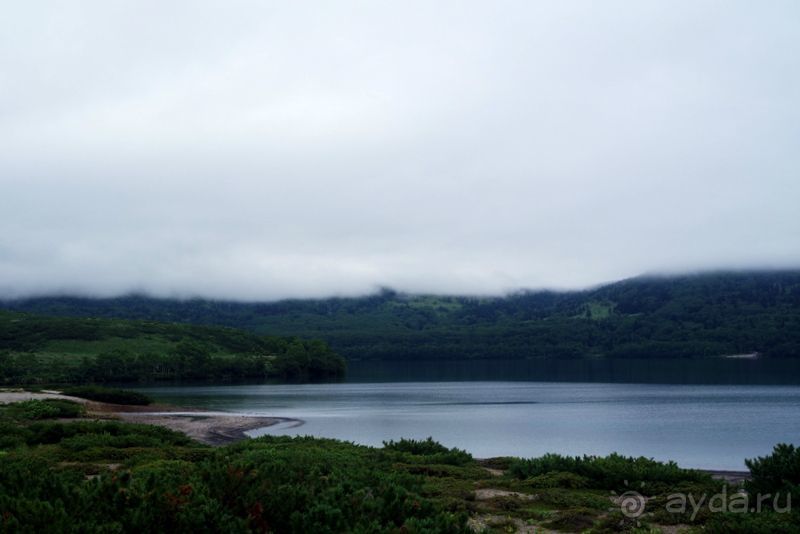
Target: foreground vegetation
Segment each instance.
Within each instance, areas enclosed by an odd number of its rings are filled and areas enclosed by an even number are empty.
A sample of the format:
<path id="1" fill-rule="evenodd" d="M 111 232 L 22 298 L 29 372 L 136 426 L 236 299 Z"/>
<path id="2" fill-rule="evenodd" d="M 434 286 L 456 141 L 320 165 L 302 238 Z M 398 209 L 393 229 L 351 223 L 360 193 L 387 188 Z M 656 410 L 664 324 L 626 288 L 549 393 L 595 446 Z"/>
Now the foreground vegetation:
<path id="1" fill-rule="evenodd" d="M 642 277 L 579 292 L 525 292 L 502 298 L 481 298 L 402 295 L 388 290 L 369 297 L 287 301 L 255 304 L 192 300 L 185 301 L 136 297 L 97 299 L 56 297 L 6 302 L 5 307 L 32 312 L 70 316 L 98 316 L 224 325 L 262 333 L 323 339 L 336 351 L 349 359 L 382 359 L 389 360 L 605 356 L 613 358 L 652 357 L 681 358 L 756 353 L 769 358 L 800 358 L 800 271 L 718 273 L 664 278 Z"/>
<path id="2" fill-rule="evenodd" d="M 308 341 L 290 337 L 261 336 L 228 328 L 107 319 L 43 317 L 0 310 L 0 384 L 142 382 L 165 380 L 282 380 L 299 381 L 333 379 L 343 376 L 345 361 L 321 341 Z"/>
<path id="3" fill-rule="evenodd" d="M 535 526 L 569 532 L 656 532 L 661 526 L 678 525 L 700 532 L 792 532 L 800 528 L 798 513 L 778 513 L 768 507 L 759 513 L 712 512 L 705 508 L 680 514 L 665 507 L 671 495 L 679 492 L 697 498 L 734 490 L 707 475 L 646 459 L 616 456 L 573 458 L 551 455 L 536 459 L 500 459 L 477 461 L 464 451 L 449 449 L 431 440 L 389 442 L 379 449 L 330 440 L 306 438 L 263 437 L 216 449 L 201 445 L 183 435 L 162 428 L 109 421 L 82 421 L 83 407 L 64 400 L 39 400 L 0 406 L 0 532 L 421 532 L 512 532 Z M 783 445 L 770 456 L 749 462 L 754 478 L 747 488 L 756 491 L 795 491 L 800 480 L 800 451 Z M 632 488 L 649 498 L 645 514 L 634 518 L 623 515 L 617 497 Z"/>

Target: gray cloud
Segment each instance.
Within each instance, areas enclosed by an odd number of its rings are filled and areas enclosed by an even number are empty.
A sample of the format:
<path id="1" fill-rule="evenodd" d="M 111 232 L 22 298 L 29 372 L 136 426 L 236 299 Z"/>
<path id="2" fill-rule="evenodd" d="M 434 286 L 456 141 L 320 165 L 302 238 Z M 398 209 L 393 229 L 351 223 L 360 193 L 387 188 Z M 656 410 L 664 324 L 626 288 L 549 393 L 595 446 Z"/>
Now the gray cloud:
<path id="1" fill-rule="evenodd" d="M 18 3 L 7 8 L 0 29 L 0 294 L 16 296 L 57 291 L 109 295 L 135 290 L 158 294 L 253 299 L 362 293 L 382 284 L 410 291 L 494 293 L 522 287 L 576 287 L 651 271 L 800 264 L 800 153 L 797 148 L 800 137 L 800 9 L 796 2 L 343 2 L 126 2 Z"/>

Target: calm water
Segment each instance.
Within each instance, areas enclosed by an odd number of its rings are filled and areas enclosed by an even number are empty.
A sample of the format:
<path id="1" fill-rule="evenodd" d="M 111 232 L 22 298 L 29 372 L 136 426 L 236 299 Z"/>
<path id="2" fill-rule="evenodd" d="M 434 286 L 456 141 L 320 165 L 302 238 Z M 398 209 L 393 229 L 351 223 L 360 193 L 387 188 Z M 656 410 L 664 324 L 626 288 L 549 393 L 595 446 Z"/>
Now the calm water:
<path id="1" fill-rule="evenodd" d="M 605 454 L 615 451 L 628 455 L 642 455 L 664 460 L 675 460 L 682 466 L 715 469 L 744 469 L 743 458 L 767 454 L 777 441 L 800 443 L 800 385 L 684 384 L 499 381 L 461 381 L 449 375 L 434 381 L 419 382 L 383 381 L 303 385 L 176 386 L 141 389 L 163 401 L 206 409 L 294 418 L 304 421 L 300 426 L 283 425 L 252 431 L 252 435 L 272 434 L 309 435 L 335 438 L 376 446 L 386 439 L 433 437 L 444 444 L 464 448 L 478 457 L 510 455 L 528 457 L 555 451 L 564 454 Z M 362 370 L 354 379 L 368 379 L 370 374 Z"/>

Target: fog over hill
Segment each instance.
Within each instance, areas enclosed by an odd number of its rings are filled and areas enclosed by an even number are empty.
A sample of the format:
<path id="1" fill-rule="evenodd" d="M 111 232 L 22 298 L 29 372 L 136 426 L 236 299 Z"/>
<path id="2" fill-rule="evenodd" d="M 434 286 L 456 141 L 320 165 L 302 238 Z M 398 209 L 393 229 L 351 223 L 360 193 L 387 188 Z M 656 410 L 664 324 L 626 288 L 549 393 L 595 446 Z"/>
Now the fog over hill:
<path id="1" fill-rule="evenodd" d="M 798 96 L 800 92 L 800 3 L 789 1 L 551 2 L 479 1 L 328 3 L 142 1 L 129 3 L 89 2 L 90 8 L 52 2 L 13 2 L 0 23 L 0 296 L 83 294 L 108 297 L 128 293 L 258 301 L 286 298 L 364 295 L 383 285 L 409 293 L 495 294 L 526 287 L 578 288 L 656 270 L 800 266 L 800 170 Z"/>
<path id="2" fill-rule="evenodd" d="M 630 279 L 581 291 L 522 291 L 502 297 L 451 296 L 402 294 L 388 289 L 360 298 L 297 299 L 272 302 L 250 303 L 196 299 L 183 300 L 130 296 L 107 299 L 72 297 L 45 297 L 4 302 L 5 308 L 42 314 L 87 317 L 111 317 L 232 326 L 264 334 L 321 338 L 342 355 L 351 359 L 438 359 L 568 357 L 710 357 L 739 354 L 756 354 L 771 358 L 800 357 L 800 270 L 717 272 L 677 276 L 649 276 Z"/>

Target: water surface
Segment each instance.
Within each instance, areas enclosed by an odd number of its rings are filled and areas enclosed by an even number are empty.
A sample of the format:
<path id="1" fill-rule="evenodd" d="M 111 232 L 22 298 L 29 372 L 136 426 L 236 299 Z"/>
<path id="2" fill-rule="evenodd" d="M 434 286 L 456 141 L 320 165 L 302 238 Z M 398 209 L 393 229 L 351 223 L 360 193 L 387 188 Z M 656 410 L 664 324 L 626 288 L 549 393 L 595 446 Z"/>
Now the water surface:
<path id="1" fill-rule="evenodd" d="M 681 466 L 714 469 L 744 469 L 743 459 L 769 453 L 775 442 L 800 442 L 800 386 L 728 385 L 478 381 L 433 381 L 425 382 L 378 382 L 294 385 L 174 386 L 142 389 L 162 401 L 205 409 L 301 419 L 301 426 L 281 425 L 253 431 L 252 435 L 272 434 L 309 435 L 334 438 L 370 445 L 380 445 L 382 441 L 404 437 L 421 439 L 430 436 L 446 445 L 466 449 L 477 457 L 512 456 L 531 457 L 554 451 L 563 454 L 606 454 L 612 452 L 677 461 Z"/>

